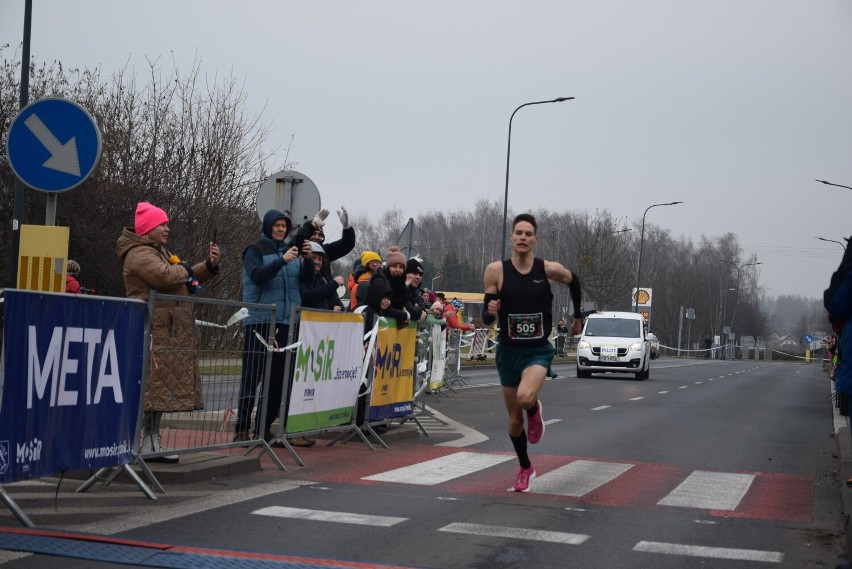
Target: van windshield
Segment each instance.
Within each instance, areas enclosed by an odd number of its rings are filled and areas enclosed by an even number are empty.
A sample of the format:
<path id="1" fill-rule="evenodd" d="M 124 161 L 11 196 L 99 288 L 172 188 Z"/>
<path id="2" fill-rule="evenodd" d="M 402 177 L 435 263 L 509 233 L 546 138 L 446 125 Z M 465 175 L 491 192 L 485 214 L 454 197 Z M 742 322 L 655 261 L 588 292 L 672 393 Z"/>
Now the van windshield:
<path id="1" fill-rule="evenodd" d="M 629 338 L 638 338 L 641 336 L 640 331 L 640 321 L 631 319 L 605 318 L 589 319 L 585 330 L 585 335 L 590 336 L 620 337 Z"/>

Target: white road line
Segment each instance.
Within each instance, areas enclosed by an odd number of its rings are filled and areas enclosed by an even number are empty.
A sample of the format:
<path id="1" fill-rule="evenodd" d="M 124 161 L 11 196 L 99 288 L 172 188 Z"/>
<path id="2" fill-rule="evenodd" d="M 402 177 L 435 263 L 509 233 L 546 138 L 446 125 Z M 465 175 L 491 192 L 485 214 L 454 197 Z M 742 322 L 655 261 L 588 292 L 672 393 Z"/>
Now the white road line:
<path id="1" fill-rule="evenodd" d="M 102 535 L 112 535 L 155 524 L 176 519 L 211 510 L 264 497 L 268 495 L 297 489 L 303 486 L 315 485 L 314 481 L 280 480 L 274 482 L 212 493 L 194 500 L 178 502 L 167 506 L 152 508 L 147 511 L 133 512 L 105 521 L 99 521 L 88 524 L 67 526 L 59 529 L 84 533 L 96 533 Z"/>
<path id="2" fill-rule="evenodd" d="M 443 421 L 457 433 L 462 434 L 462 438 L 451 441 L 440 443 L 434 446 L 443 446 L 455 448 L 460 448 L 480 443 L 489 440 L 487 436 L 461 423 L 455 421 L 449 418 L 437 411 L 431 406 L 427 406 L 427 411 L 439 419 Z"/>
<path id="3" fill-rule="evenodd" d="M 633 464 L 616 463 L 582 460 L 577 460 L 536 478 L 532 483 L 531 492 L 538 494 L 554 494 L 564 496 L 580 497 L 617 478 L 632 468 Z"/>
<path id="4" fill-rule="evenodd" d="M 357 514 L 346 512 L 338 512 L 276 506 L 271 506 L 254 511 L 252 514 L 273 517 L 350 524 L 389 527 L 408 520 L 408 518 L 385 516 L 378 516 Z"/>
<path id="5" fill-rule="evenodd" d="M 644 396 L 639 396 L 641 397 L 635 397 L 630 399 L 630 401 L 636 401 L 641 400 L 645 398 Z"/>
<path id="6" fill-rule="evenodd" d="M 524 539 L 572 545 L 579 545 L 590 539 L 588 535 L 518 528 L 512 528 L 477 524 L 453 523 L 439 529 L 438 531 L 492 537 Z"/>
<path id="7" fill-rule="evenodd" d="M 476 472 L 507 461 L 514 460 L 515 456 L 466 452 L 462 451 L 446 456 L 369 476 L 361 479 L 366 480 L 422 485 L 435 485 Z"/>
<path id="8" fill-rule="evenodd" d="M 670 392 L 667 390 L 663 391 L 658 392 L 658 394 L 666 394 Z"/>
<path id="9" fill-rule="evenodd" d="M 606 409 L 610 407 L 609 405 L 603 405 L 598 407 L 590 409 L 592 411 L 598 411 Z"/>
<path id="10" fill-rule="evenodd" d="M 779 552 L 756 550 L 726 548 L 699 546 L 641 541 L 633 549 L 633 551 L 700 557 L 734 560 L 755 561 L 774 563 L 782 563 L 785 554 Z"/>
<path id="11" fill-rule="evenodd" d="M 658 505 L 731 511 L 735 510 L 755 479 L 755 475 L 745 474 L 699 471 L 694 471 L 676 488 L 668 495 L 658 502 Z"/>
<path id="12" fill-rule="evenodd" d="M 681 389 L 685 389 L 689 387 L 687 386 L 680 386 L 677 388 Z"/>
<path id="13" fill-rule="evenodd" d="M 695 384 L 698 385 L 704 383 L 701 381 L 696 381 Z"/>
<path id="14" fill-rule="evenodd" d="M 562 421 L 562 419 L 549 419 L 551 420 L 544 421 L 543 424 L 547 425 L 551 425 Z"/>

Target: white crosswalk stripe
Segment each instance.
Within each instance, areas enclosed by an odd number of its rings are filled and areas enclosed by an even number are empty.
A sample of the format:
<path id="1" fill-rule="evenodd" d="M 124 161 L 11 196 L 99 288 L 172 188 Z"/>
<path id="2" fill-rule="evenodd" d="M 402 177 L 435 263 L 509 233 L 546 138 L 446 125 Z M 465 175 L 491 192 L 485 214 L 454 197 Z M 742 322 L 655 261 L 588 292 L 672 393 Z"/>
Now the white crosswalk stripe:
<path id="1" fill-rule="evenodd" d="M 667 496 L 658 502 L 659 505 L 731 511 L 735 510 L 755 479 L 755 475 L 730 473 L 699 471 L 695 471 Z"/>
<path id="2" fill-rule="evenodd" d="M 584 460 L 577 460 L 555 470 L 537 477 L 532 484 L 531 492 L 541 494 L 553 494 L 567 496 L 580 497 L 617 478 L 634 466 L 630 464 L 614 463 Z"/>
<path id="3" fill-rule="evenodd" d="M 514 460 L 514 456 L 479 453 L 457 452 L 443 457 L 366 477 L 363 480 L 391 482 L 421 485 L 433 485 L 438 484 L 485 469 L 510 460 Z"/>

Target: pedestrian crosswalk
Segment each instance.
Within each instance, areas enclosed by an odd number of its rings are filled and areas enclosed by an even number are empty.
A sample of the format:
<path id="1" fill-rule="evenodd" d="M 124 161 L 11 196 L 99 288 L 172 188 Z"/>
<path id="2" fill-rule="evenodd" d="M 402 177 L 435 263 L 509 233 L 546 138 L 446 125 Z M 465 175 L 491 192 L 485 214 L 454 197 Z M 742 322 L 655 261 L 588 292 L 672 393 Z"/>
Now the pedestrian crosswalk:
<path id="1" fill-rule="evenodd" d="M 584 457 L 537 457 L 537 477 L 531 482 L 530 493 L 558 497 L 581 503 L 617 506 L 652 506 L 706 510 L 710 515 L 764 519 L 807 521 L 812 520 L 813 482 L 803 477 L 773 473 L 740 473 L 693 470 L 675 466 L 621 461 L 596 460 Z M 450 452 L 442 456 L 363 476 L 361 481 L 430 486 L 449 486 L 453 491 L 486 493 L 504 491 L 517 469 L 516 459 L 512 453 L 490 453 L 465 450 Z"/>

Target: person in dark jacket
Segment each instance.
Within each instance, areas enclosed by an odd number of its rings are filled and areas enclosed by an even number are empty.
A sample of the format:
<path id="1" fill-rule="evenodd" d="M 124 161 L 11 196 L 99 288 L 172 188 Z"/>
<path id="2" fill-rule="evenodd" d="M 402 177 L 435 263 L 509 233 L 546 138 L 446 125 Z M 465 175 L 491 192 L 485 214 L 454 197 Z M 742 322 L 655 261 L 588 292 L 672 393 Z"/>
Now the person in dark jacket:
<path id="1" fill-rule="evenodd" d="M 314 273 L 312 281 L 308 283 L 302 283 L 300 287 L 302 307 L 336 311 L 343 311 L 343 306 L 337 292 L 338 288 L 343 285 L 343 277 L 337 276 L 327 281 L 322 269 L 326 265 L 324 248 L 315 241 L 311 241 L 310 245 L 312 249 L 311 257 L 304 262 L 313 264 Z"/>
<path id="2" fill-rule="evenodd" d="M 366 304 L 376 311 L 381 310 L 381 299 L 390 291 L 391 299 L 391 306 L 383 312 L 384 316 L 394 318 L 399 329 L 407 326 L 410 320 L 416 321 L 424 317 L 422 309 L 413 305 L 409 297 L 405 274 L 406 260 L 398 247 L 392 245 L 389 249 L 386 259 L 387 266 L 375 272 L 371 278 L 366 300 Z"/>
<path id="3" fill-rule="evenodd" d="M 319 243 L 323 247 L 324 253 L 324 258 L 321 272 L 327 283 L 334 279 L 331 269 L 331 263 L 346 256 L 354 249 L 356 242 L 355 230 L 349 225 L 349 216 L 345 207 L 341 206 L 337 213 L 343 229 L 341 239 L 326 243 L 324 229 L 325 220 L 329 213 L 326 209 L 321 209 L 310 222 L 306 222 L 300 227 L 292 241 L 293 245 L 303 240 Z"/>
<path id="4" fill-rule="evenodd" d="M 829 287 L 824 293 L 824 305 L 833 321 L 842 326 L 837 344 L 837 354 L 839 363 L 835 373 L 835 390 L 846 397 L 852 396 L 852 249 L 847 244 L 843 258 L 838 268 L 832 276 Z M 852 236 L 847 241 L 852 240 Z"/>
<path id="5" fill-rule="evenodd" d="M 409 299 L 413 305 L 419 307 L 424 314 L 428 314 L 431 305 L 423 296 L 421 287 L 424 270 L 422 264 L 418 258 L 412 258 L 407 261 L 405 272 L 406 274 L 406 285 L 408 288 Z"/>
<path id="6" fill-rule="evenodd" d="M 243 251 L 243 301 L 247 303 L 272 304 L 276 306 L 274 339 L 279 348 L 287 345 L 291 308 L 301 306 L 300 282 L 309 282 L 313 277 L 313 267 L 302 262 L 298 249 L 285 243 L 285 238 L 290 231 L 291 223 L 288 216 L 278 210 L 268 210 L 263 218 L 261 238 Z M 270 334 L 269 312 L 249 309 L 249 316 L 243 321 L 244 331 L 244 346 L 242 371 L 234 441 L 248 440 L 252 408 L 257 388 L 265 370 L 266 346 L 257 338 L 255 331 L 266 340 Z M 285 352 L 273 352 L 265 425 L 260 425 L 260 409 L 255 418 L 254 431 L 256 437 L 272 438 L 270 428 L 277 416 L 281 403 L 284 384 L 290 379 L 285 366 Z"/>

